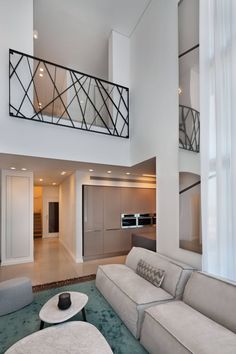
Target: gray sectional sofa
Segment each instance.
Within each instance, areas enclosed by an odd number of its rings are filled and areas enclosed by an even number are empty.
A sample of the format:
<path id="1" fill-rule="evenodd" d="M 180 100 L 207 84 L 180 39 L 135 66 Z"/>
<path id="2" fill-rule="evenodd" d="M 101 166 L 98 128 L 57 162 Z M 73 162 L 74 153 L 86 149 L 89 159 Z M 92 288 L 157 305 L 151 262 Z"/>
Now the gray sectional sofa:
<path id="1" fill-rule="evenodd" d="M 183 296 L 183 301 L 176 301 L 147 309 L 146 311 L 141 333 L 141 342 L 149 353 L 170 354 L 236 354 L 236 348 L 236 285 L 210 276 L 201 272 L 194 272 L 191 276 L 185 288 Z"/>
<path id="2" fill-rule="evenodd" d="M 99 266 L 96 279 L 96 286 L 114 309 L 135 337 L 139 339 L 149 353 L 156 354 L 236 354 L 236 284 L 213 277 L 205 273 L 194 271 L 191 267 L 149 250 L 133 247 L 127 257 L 125 265 L 109 265 Z M 137 263 L 141 258 L 153 266 L 165 270 L 165 277 L 159 289 L 141 277 L 136 273 Z"/>
<path id="3" fill-rule="evenodd" d="M 99 290 L 111 305 L 135 337 L 139 338 L 144 315 L 144 310 L 152 306 L 179 299 L 181 298 L 187 281 L 192 273 L 193 268 L 152 251 L 137 247 L 133 247 L 127 257 L 125 265 L 119 264 L 115 264 L 99 266 L 96 278 L 96 285 Z M 140 259 L 147 261 L 151 265 L 165 270 L 165 277 L 163 281 L 162 286 L 158 288 L 138 275 L 136 272 L 137 264 Z"/>

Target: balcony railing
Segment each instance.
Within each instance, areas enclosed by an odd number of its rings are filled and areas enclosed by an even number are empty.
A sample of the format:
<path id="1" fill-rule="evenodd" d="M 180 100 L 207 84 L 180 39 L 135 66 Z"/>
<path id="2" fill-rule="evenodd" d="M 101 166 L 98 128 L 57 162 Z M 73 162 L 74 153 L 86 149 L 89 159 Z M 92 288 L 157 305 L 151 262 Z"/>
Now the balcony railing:
<path id="1" fill-rule="evenodd" d="M 192 108 L 181 105 L 179 107 L 179 147 L 183 149 L 199 153 L 200 149 L 200 113 Z"/>
<path id="2" fill-rule="evenodd" d="M 125 138 L 129 138 L 129 89 L 123 86 L 112 83 L 50 62 L 42 59 L 38 58 L 10 49 L 9 52 L 9 114 L 15 117 L 45 123 L 63 126 Z"/>

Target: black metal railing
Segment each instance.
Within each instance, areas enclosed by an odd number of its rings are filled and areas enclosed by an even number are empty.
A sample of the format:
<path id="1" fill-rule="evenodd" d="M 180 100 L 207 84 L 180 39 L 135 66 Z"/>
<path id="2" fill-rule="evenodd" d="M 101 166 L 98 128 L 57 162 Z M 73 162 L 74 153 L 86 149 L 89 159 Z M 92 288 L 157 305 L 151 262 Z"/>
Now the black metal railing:
<path id="1" fill-rule="evenodd" d="M 200 113 L 194 109 L 186 106 L 180 105 L 179 108 L 179 146 L 180 148 L 198 153 L 200 150 Z"/>
<path id="2" fill-rule="evenodd" d="M 9 52 L 9 114 L 15 117 L 45 123 L 63 126 L 125 138 L 129 138 L 129 89 L 123 86 L 119 85 L 67 68 L 63 66 L 10 49 Z"/>

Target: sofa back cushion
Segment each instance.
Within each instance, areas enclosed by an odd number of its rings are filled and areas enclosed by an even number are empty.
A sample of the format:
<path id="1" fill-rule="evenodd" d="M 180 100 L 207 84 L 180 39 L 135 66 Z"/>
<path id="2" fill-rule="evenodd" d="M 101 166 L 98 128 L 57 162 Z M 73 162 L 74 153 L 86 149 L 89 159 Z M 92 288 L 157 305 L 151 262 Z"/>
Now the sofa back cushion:
<path id="1" fill-rule="evenodd" d="M 146 249 L 137 247 L 133 247 L 129 253 L 126 259 L 126 265 L 132 269 L 136 272 L 137 265 L 140 259 L 144 260 L 152 266 L 161 269 L 165 271 L 165 276 L 163 281 L 161 287 L 177 299 L 181 299 L 184 289 L 185 285 L 190 276 L 193 269 L 192 267 L 186 265 L 176 261 L 168 257 L 162 255 L 156 252 L 151 251 Z"/>
<path id="2" fill-rule="evenodd" d="M 231 283 L 214 277 L 208 274 L 200 272 L 194 272 L 191 276 L 185 288 L 183 299 L 184 302 L 190 306 L 221 325 L 236 333 L 236 318 L 235 314 L 236 298 L 236 284 Z"/>

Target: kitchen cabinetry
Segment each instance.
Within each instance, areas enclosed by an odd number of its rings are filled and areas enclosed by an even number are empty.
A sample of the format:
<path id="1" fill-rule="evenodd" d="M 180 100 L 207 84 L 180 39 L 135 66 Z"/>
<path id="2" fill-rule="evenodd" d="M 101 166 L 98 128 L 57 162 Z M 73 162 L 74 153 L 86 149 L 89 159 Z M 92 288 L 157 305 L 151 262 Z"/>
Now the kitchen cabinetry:
<path id="1" fill-rule="evenodd" d="M 141 213 L 151 213 L 155 212 L 156 208 L 156 196 L 155 191 L 154 189 L 140 188 L 122 188 L 121 191 L 121 207 L 122 213 L 126 214 Z"/>
<path id="2" fill-rule="evenodd" d="M 155 212 L 156 208 L 156 196 L 154 192 L 153 194 L 153 189 L 149 189 L 141 188 L 137 191 L 139 192 L 135 194 L 135 207 L 137 207 L 139 211 L 139 213 L 151 213 Z"/>
<path id="3" fill-rule="evenodd" d="M 83 186 L 83 239 L 84 249 L 83 256 L 88 257 L 107 256 L 105 255 L 128 253 L 132 246 L 131 237 L 132 239 L 132 232 L 136 229 L 121 229 L 121 214 L 144 213 L 151 213 L 155 212 L 155 189 L 123 187 L 89 186 Z"/>
<path id="4" fill-rule="evenodd" d="M 137 213 L 136 202 L 135 204 L 137 189 L 135 188 L 122 188 L 121 191 L 121 209 L 123 214 L 130 214 Z"/>
<path id="5" fill-rule="evenodd" d="M 83 197 L 84 203 L 84 231 L 94 231 L 103 230 L 103 200 L 104 196 L 103 187 L 90 186 L 86 186 L 86 188 L 84 188 L 84 199 Z"/>
<path id="6" fill-rule="evenodd" d="M 103 230 L 99 231 L 90 231 L 84 232 L 84 255 L 89 256 L 96 256 L 101 255 L 104 253 L 103 240 Z"/>
<path id="7" fill-rule="evenodd" d="M 118 230 L 104 230 L 104 254 L 113 253 L 121 251 L 123 251 L 121 248 L 121 234 L 120 236 L 121 230 L 117 229 Z"/>
<path id="8" fill-rule="evenodd" d="M 132 229 L 128 229 L 124 230 L 121 230 L 120 233 L 120 250 L 126 252 L 128 252 L 131 248 L 132 241 L 131 243 L 132 237 Z"/>
<path id="9" fill-rule="evenodd" d="M 117 187 L 105 187 L 104 190 L 104 229 L 109 230 L 111 230 L 120 229 L 121 221 L 121 188 Z"/>

